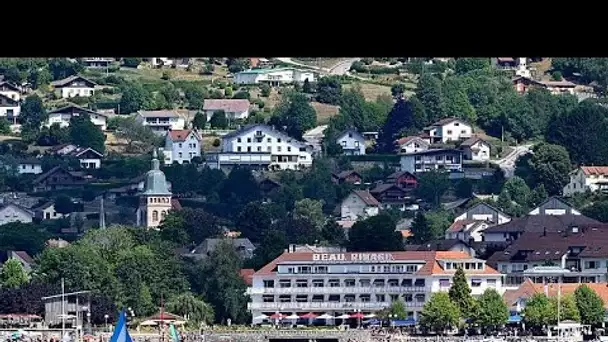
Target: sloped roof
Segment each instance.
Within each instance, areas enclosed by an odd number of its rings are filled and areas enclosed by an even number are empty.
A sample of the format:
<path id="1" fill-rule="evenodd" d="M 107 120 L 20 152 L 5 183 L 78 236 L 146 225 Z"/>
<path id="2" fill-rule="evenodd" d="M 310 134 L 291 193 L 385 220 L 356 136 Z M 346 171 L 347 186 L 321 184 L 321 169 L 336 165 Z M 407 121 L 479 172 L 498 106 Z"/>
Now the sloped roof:
<path id="1" fill-rule="evenodd" d="M 68 114 L 72 115 L 76 112 L 84 112 L 88 114 L 96 115 L 104 117 L 108 117 L 108 115 L 103 113 L 98 112 L 85 108 L 79 106 L 74 104 L 69 104 L 69 105 L 59 108 L 53 110 L 47 113 L 50 115 L 53 114 Z M 62 145 L 66 145 L 68 144 L 64 144 Z"/>
<path id="2" fill-rule="evenodd" d="M 55 87 L 63 87 L 76 80 L 81 79 L 86 82 L 92 84 L 93 86 L 97 85 L 96 83 L 84 77 L 78 75 L 74 75 L 64 79 L 51 82 L 51 85 Z"/>
<path id="3" fill-rule="evenodd" d="M 546 287 L 542 284 L 533 283 L 530 279 L 526 279 L 517 289 L 504 291 L 503 299 L 509 308 L 511 308 L 515 306 L 518 299 L 523 298 L 527 299 L 536 294 L 546 293 L 550 297 L 554 297 L 558 295 L 558 291 L 565 295 L 573 294 L 579 286 L 584 285 L 580 283 L 563 283 L 560 285 L 554 284 L 550 284 Z M 584 283 L 588 287 L 598 294 L 602 299 L 604 303 L 604 307 L 608 309 L 608 283 Z"/>
<path id="4" fill-rule="evenodd" d="M 478 142 L 482 142 L 485 143 L 489 145 L 485 140 L 478 136 L 474 136 L 472 137 L 467 139 L 463 141 L 460 145 L 462 147 L 470 147 L 474 145 Z"/>
<path id="5" fill-rule="evenodd" d="M 590 175 L 608 175 L 608 166 L 582 166 L 581 169 L 585 175 L 589 176 Z"/>
<path id="6" fill-rule="evenodd" d="M 352 194 L 353 193 L 359 197 L 366 205 L 373 206 L 380 206 L 380 204 L 369 191 L 361 190 L 353 190 Z"/>
<path id="7" fill-rule="evenodd" d="M 204 101 L 203 110 L 223 110 L 226 112 L 240 113 L 249 110 L 250 104 L 249 100 L 245 99 L 205 99 Z"/>
<path id="8" fill-rule="evenodd" d="M 528 215 L 523 217 L 515 218 L 508 222 L 490 227 L 485 230 L 486 233 L 497 233 L 520 232 L 543 232 L 545 229 L 549 232 L 563 231 L 570 226 L 601 225 L 601 222 L 582 215 L 576 215 L 566 214 L 564 215 Z"/>
<path id="9" fill-rule="evenodd" d="M 195 139 L 196 138 L 200 142 L 201 138 L 194 130 L 190 129 L 184 129 L 182 130 L 171 130 L 167 133 L 169 138 L 174 142 L 181 142 L 185 141 L 190 134 L 194 132 Z"/>

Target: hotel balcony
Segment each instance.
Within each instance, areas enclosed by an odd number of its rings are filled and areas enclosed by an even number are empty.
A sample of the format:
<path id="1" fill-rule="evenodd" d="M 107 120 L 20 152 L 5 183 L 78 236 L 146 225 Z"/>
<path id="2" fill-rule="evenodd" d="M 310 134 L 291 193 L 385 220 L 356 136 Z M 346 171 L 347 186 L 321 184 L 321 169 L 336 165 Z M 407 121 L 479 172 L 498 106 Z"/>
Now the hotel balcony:
<path id="1" fill-rule="evenodd" d="M 361 286 L 355 287 L 304 287 L 268 288 L 247 288 L 247 295 L 279 294 L 328 294 L 337 293 L 360 294 L 374 294 L 379 293 L 383 294 L 396 293 L 424 293 L 428 292 L 427 287 L 407 287 L 395 286 L 391 287 L 379 286 L 378 287 L 372 286 L 367 287 Z"/>
<path id="2" fill-rule="evenodd" d="M 251 310 L 274 311 L 289 311 L 293 310 L 304 311 L 319 311 L 328 310 L 353 311 L 358 309 L 363 311 L 370 310 L 381 310 L 390 307 L 392 303 L 390 302 L 267 302 L 255 302 L 253 303 L 248 303 L 248 309 Z M 423 307 L 425 302 L 413 301 L 405 303 L 406 307 Z"/>

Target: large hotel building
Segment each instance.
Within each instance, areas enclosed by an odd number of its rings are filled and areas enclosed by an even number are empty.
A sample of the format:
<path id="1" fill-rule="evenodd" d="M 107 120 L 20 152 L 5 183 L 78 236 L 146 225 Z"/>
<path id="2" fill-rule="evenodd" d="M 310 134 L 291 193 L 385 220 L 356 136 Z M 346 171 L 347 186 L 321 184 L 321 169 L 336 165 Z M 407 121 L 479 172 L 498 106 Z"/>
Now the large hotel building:
<path id="1" fill-rule="evenodd" d="M 494 269 L 486 265 L 484 260 L 476 259 L 465 252 L 411 251 L 354 253 L 349 252 L 323 253 L 299 251 L 291 247 L 280 256 L 254 273 L 251 287 L 247 291 L 251 299 L 248 307 L 252 314 L 254 324 L 261 323 L 264 317 L 279 313 L 286 315 L 301 315 L 311 312 L 317 315 L 327 314 L 336 317 L 359 312 L 368 315 L 387 308 L 401 297 L 406 305 L 409 319 L 417 320 L 423 306 L 433 292 L 449 291 L 454 273 L 459 267 L 465 271 L 473 296 L 481 295 L 487 288 L 494 288 L 502 295 L 504 291 L 503 286 L 503 275 Z"/>

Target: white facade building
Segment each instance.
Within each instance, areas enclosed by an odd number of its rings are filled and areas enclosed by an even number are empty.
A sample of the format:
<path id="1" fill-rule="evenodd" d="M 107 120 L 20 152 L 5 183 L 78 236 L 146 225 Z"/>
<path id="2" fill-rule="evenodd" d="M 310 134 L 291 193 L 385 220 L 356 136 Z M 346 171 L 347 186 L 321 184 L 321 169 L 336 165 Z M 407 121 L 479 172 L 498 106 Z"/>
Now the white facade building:
<path id="1" fill-rule="evenodd" d="M 245 99 L 204 99 L 203 111 L 205 112 L 208 121 L 210 121 L 214 113 L 221 110 L 226 114 L 226 116 L 229 120 L 246 119 L 249 115 L 249 111 L 250 105 L 249 100 Z"/>
<path id="2" fill-rule="evenodd" d="M 353 129 L 349 129 L 339 134 L 337 140 L 336 138 L 336 143 L 341 146 L 344 155 L 365 155 L 366 152 L 365 139 L 360 133 Z"/>
<path id="3" fill-rule="evenodd" d="M 486 203 L 482 202 L 476 204 L 455 218 L 454 223 L 461 220 L 478 221 L 486 221 L 491 222 L 494 224 L 502 224 L 511 221 L 511 217 L 500 210 Z"/>
<path id="4" fill-rule="evenodd" d="M 0 226 L 6 224 L 16 222 L 27 223 L 31 223 L 34 217 L 34 213 L 28 209 L 12 203 L 10 203 L 0 207 Z"/>
<path id="5" fill-rule="evenodd" d="M 462 151 L 453 149 L 431 149 L 429 150 L 405 154 L 401 156 L 400 163 L 401 171 L 406 171 L 413 174 L 415 173 L 426 172 L 434 170 L 441 170 L 458 172 L 462 171 L 462 162 L 463 156 Z"/>
<path id="6" fill-rule="evenodd" d="M 583 193 L 587 191 L 593 192 L 600 191 L 604 191 L 608 190 L 608 166 L 581 166 L 570 174 L 570 181 L 563 189 L 563 195 L 569 197 L 577 193 Z"/>
<path id="7" fill-rule="evenodd" d="M 88 115 L 90 120 L 94 125 L 98 127 L 104 132 L 107 128 L 107 115 L 74 105 L 70 105 L 65 107 L 54 110 L 49 112 L 47 121 L 43 124 L 47 127 L 49 127 L 54 124 L 58 124 L 62 127 L 69 127 L 71 118 L 74 116 L 84 115 Z"/>
<path id="8" fill-rule="evenodd" d="M 397 147 L 397 152 L 402 154 L 413 153 L 428 150 L 430 145 L 429 142 L 420 137 L 416 136 L 410 136 L 404 137 L 399 139 L 395 142 Z"/>
<path id="9" fill-rule="evenodd" d="M 61 98 L 69 98 L 78 96 L 81 97 L 89 97 L 94 95 L 95 87 L 98 85 L 94 82 L 81 76 L 75 75 L 64 79 L 52 82 L 51 84 L 55 89 L 58 94 Z"/>
<path id="10" fill-rule="evenodd" d="M 276 68 L 274 69 L 254 69 L 241 72 L 235 74 L 233 82 L 236 84 L 256 84 L 265 83 L 273 86 L 277 86 L 290 83 L 303 83 L 307 78 L 310 83 L 315 82 L 315 74 L 311 71 L 306 71 L 293 68 Z"/>
<path id="11" fill-rule="evenodd" d="M 240 155 L 250 154 L 254 155 L 267 154 L 271 154 L 271 163 L 269 167 L 272 169 L 290 169 L 294 170 L 312 166 L 312 146 L 306 144 L 291 137 L 284 133 L 277 130 L 270 126 L 262 124 L 255 124 L 247 126 L 240 130 L 228 134 L 222 137 L 221 149 L 223 154 L 230 153 Z"/>
<path id="12" fill-rule="evenodd" d="M 502 275 L 492 268 L 486 265 L 484 260 L 475 259 L 465 252 L 446 252 L 424 251 L 352 253 L 325 253 L 295 252 L 290 249 L 252 275 L 252 286 L 246 291 L 251 299 L 248 307 L 252 315 L 254 324 L 263 323 L 263 315 L 270 316 L 278 312 L 285 315 L 295 314 L 299 315 L 310 312 L 320 315 L 326 313 L 335 317 L 356 312 L 367 315 L 389 308 L 393 302 L 400 300 L 405 302 L 408 318 L 417 320 L 424 305 L 429 299 L 432 293 L 449 290 L 455 271 L 460 268 L 464 269 L 473 296 L 479 296 L 488 288 L 495 288 L 501 295 L 504 291 L 502 284 Z M 333 320 L 334 324 L 340 324 L 341 320 Z"/>
<path id="13" fill-rule="evenodd" d="M 343 200 L 340 206 L 340 211 L 342 220 L 355 221 L 378 215 L 381 204 L 373 197 L 369 191 L 359 190 L 354 190 Z"/>
<path id="14" fill-rule="evenodd" d="M 581 215 L 581 212 L 565 201 L 559 197 L 555 196 L 552 196 L 535 208 L 531 210 L 528 214 L 531 215 Z"/>
<path id="15" fill-rule="evenodd" d="M 20 114 L 21 107 L 19 101 L 13 99 L 7 95 L 0 94 L 0 117 L 4 118 L 9 121 L 12 125 L 17 123 L 17 118 Z"/>
<path id="16" fill-rule="evenodd" d="M 154 133 L 163 136 L 170 130 L 181 130 L 185 128 L 185 119 L 177 112 L 169 110 L 160 110 L 156 111 L 139 111 L 136 116 L 136 120 L 143 125 L 151 128 Z"/>
<path id="17" fill-rule="evenodd" d="M 424 127 L 425 138 L 429 139 L 429 143 L 446 143 L 452 141 L 459 141 L 467 139 L 472 136 L 472 127 L 463 121 L 455 118 L 447 118 L 439 121 L 425 128 Z"/>
<path id="18" fill-rule="evenodd" d="M 20 174 L 40 174 L 43 172 L 41 162 L 39 159 L 33 158 L 29 158 L 31 159 L 26 159 L 18 161 L 18 166 L 17 172 Z"/>
<path id="19" fill-rule="evenodd" d="M 165 137 L 165 147 L 163 152 L 165 165 L 170 165 L 175 162 L 182 164 L 185 162 L 190 163 L 193 158 L 201 155 L 201 136 L 194 130 L 170 130 Z"/>
<path id="20" fill-rule="evenodd" d="M 21 99 L 21 91 L 19 87 L 8 82 L 0 82 L 0 94 L 8 97 L 16 101 L 20 101 Z"/>
<path id="21" fill-rule="evenodd" d="M 460 149 L 462 149 L 464 154 L 464 158 L 467 160 L 483 162 L 489 161 L 491 156 L 491 148 L 490 144 L 486 141 L 478 137 L 474 136 L 464 141 L 460 144 Z"/>

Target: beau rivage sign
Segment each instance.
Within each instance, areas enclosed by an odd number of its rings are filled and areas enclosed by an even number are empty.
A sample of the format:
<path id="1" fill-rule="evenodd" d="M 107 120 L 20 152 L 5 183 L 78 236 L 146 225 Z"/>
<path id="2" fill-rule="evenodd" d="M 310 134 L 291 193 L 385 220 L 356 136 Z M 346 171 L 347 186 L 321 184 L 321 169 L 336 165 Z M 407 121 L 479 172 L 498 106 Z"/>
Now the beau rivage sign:
<path id="1" fill-rule="evenodd" d="M 333 254 L 313 254 L 312 259 L 314 261 L 325 261 L 364 262 L 394 261 L 395 260 L 394 256 L 390 253 L 337 253 Z"/>

